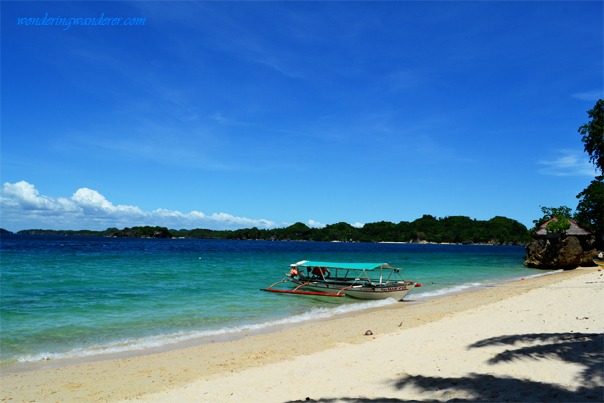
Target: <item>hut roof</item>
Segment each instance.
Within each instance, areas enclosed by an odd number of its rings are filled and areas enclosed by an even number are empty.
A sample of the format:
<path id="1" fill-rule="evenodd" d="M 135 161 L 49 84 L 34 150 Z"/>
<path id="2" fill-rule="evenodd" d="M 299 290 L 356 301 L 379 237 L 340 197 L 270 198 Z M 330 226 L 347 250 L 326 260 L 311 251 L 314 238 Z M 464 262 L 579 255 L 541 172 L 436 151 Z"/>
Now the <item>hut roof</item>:
<path id="1" fill-rule="evenodd" d="M 591 232 L 586 230 L 578 225 L 574 220 L 569 219 L 570 224 L 570 228 L 565 231 L 565 235 L 578 236 L 587 236 L 591 235 Z M 552 221 L 558 221 L 558 218 L 555 217 L 543 223 L 540 227 L 535 233 L 535 235 L 542 236 L 546 236 L 547 232 L 546 228 L 548 224 Z"/>

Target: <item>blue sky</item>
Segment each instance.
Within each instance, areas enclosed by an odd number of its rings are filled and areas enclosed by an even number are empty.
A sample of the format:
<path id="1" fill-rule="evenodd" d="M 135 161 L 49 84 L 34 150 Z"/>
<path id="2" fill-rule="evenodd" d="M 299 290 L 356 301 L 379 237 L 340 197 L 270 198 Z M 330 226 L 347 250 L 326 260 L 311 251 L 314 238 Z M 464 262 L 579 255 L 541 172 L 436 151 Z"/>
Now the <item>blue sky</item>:
<path id="1" fill-rule="evenodd" d="M 576 129 L 589 120 L 586 112 L 603 96 L 603 5 L 602 1 L 338 2 L 2 2 L 1 76 L 1 226 L 13 231 L 30 228 L 67 229 L 99 229 L 140 225 L 218 229 L 283 227 L 299 221 L 316 227 L 343 221 L 355 225 L 380 221 L 412 221 L 427 213 L 439 217 L 462 215 L 485 221 L 497 215 L 513 218 L 528 226 L 541 215 L 540 206 L 577 206 L 576 196 L 596 176 Z M 29 18 L 77 18 L 144 18 L 144 25 L 36 25 Z"/>

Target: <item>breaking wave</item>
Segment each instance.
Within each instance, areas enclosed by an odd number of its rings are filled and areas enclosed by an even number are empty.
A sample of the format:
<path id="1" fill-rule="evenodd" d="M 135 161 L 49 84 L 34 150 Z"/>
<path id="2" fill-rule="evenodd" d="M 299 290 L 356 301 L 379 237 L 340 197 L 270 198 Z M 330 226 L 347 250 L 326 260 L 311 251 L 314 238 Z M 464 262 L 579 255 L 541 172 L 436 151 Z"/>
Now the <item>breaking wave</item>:
<path id="1" fill-rule="evenodd" d="M 287 317 L 255 324 L 245 324 L 210 330 L 203 330 L 184 332 L 177 332 L 131 339 L 126 339 L 103 344 L 99 344 L 76 348 L 63 352 L 43 352 L 34 354 L 24 355 L 17 357 L 18 363 L 28 363 L 53 360 L 90 358 L 98 356 L 141 352 L 151 349 L 159 349 L 184 343 L 199 340 L 200 344 L 205 340 L 212 337 L 230 336 L 235 337 L 242 335 L 246 332 L 259 332 L 268 331 L 285 326 L 316 320 L 327 319 L 335 316 L 368 309 L 381 307 L 397 303 L 397 301 L 391 298 L 383 300 L 345 304 L 334 307 L 315 307 L 304 313 Z"/>

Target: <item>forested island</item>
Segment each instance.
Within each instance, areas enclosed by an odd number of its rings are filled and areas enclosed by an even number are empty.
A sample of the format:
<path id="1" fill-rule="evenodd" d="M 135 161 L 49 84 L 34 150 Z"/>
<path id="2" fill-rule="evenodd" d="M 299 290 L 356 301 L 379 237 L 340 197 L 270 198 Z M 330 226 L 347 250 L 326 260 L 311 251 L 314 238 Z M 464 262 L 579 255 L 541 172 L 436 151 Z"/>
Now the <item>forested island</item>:
<path id="1" fill-rule="evenodd" d="M 140 226 L 122 229 L 110 228 L 103 231 L 77 230 L 46 230 L 34 229 L 18 231 L 18 234 L 41 234 L 149 238 L 185 238 L 288 241 L 289 240 L 306 241 L 375 242 L 407 242 L 497 244 L 524 244 L 530 240 L 530 234 L 527 227 L 515 220 L 499 216 L 486 221 L 473 219 L 465 216 L 452 216 L 439 218 L 429 215 L 424 216 L 411 222 L 402 221 L 397 224 L 385 221 L 370 223 L 358 228 L 344 222 L 328 225 L 322 228 L 312 228 L 300 222 L 284 228 L 266 229 L 255 228 L 230 230 L 190 229 L 172 229 L 156 226 Z"/>

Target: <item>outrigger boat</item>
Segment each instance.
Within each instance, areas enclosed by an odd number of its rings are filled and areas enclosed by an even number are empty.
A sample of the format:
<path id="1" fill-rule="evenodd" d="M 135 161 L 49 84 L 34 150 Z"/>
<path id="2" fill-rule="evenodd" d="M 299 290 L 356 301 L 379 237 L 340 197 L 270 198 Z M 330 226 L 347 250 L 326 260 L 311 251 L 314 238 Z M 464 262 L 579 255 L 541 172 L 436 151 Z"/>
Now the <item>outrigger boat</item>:
<path id="1" fill-rule="evenodd" d="M 285 275 L 284 279 L 260 290 L 269 292 L 334 297 L 342 297 L 346 296 L 359 299 L 372 300 L 391 298 L 402 300 L 414 287 L 422 287 L 419 283 L 409 280 L 404 280 L 400 275 L 401 270 L 386 263 L 345 263 L 310 261 L 306 260 L 290 265 L 290 273 Z M 295 288 L 279 288 L 283 284 L 291 284 Z"/>

